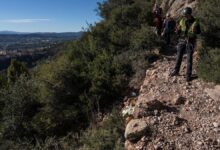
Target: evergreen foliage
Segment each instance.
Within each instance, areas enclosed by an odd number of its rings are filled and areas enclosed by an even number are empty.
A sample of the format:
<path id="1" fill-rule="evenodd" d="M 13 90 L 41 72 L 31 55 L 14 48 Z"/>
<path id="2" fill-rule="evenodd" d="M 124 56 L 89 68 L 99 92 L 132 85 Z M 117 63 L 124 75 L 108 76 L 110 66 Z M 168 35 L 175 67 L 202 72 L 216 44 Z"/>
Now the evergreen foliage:
<path id="1" fill-rule="evenodd" d="M 92 128 L 87 130 L 84 134 L 81 141 L 83 144 L 83 148 L 86 149 L 106 150 L 122 150 L 124 149 L 124 145 L 123 144 L 125 140 L 124 137 L 124 123 L 123 118 L 118 110 L 113 110 L 112 114 L 111 114 L 107 120 L 102 123 L 104 124 L 100 127 Z"/>
<path id="2" fill-rule="evenodd" d="M 199 76 L 208 81 L 217 82 L 215 83 L 220 83 L 220 54 L 220 25 L 219 16 L 220 18 L 219 4 L 218 6 L 219 1 L 217 0 L 202 0 L 199 4 L 198 15 L 201 19 L 202 27 L 203 30 L 204 28 L 202 39 L 203 37 L 203 39 L 198 49 L 199 49 L 200 59 L 198 65 L 198 69 Z"/>
<path id="3" fill-rule="evenodd" d="M 151 1 L 133 0 L 108 0 L 98 4 L 98 12 L 103 19 L 98 23 L 94 25 L 90 25 L 82 37 L 78 40 L 66 43 L 61 53 L 51 60 L 39 65 L 29 77 L 25 77 L 28 73 L 23 64 L 13 60 L 11 65 L 8 69 L 8 79 L 9 83 L 1 92 L 0 101 L 2 105 L 1 110 L 1 129 L 3 145 L 9 143 L 18 149 L 28 147 L 25 149 L 48 149 L 56 147 L 67 148 L 63 145 L 70 145 L 70 142 L 83 145 L 87 148 L 104 149 L 120 149 L 123 141 L 123 122 L 119 114 L 112 116 L 99 128 L 87 129 L 94 120 L 97 113 L 105 113 L 110 111 L 116 102 L 118 104 L 123 97 L 130 80 L 136 78 L 140 80 L 146 69 L 155 57 L 151 53 L 151 49 L 159 48 L 162 43 L 154 34 L 150 26 L 152 24 L 151 5 Z M 80 142 L 76 140 L 75 136 L 67 136 L 68 133 L 80 134 L 82 129 L 87 131 Z M 25 142 L 27 137 L 32 142 Z M 101 138 L 104 143 L 97 142 Z M 63 142 L 62 138 L 66 139 Z"/>
<path id="4" fill-rule="evenodd" d="M 32 129 L 31 125 L 31 121 L 34 115 L 39 111 L 40 105 L 37 101 L 37 95 L 35 94 L 37 90 L 37 85 L 36 81 L 31 80 L 24 76 L 22 76 L 13 84 L 15 85 L 10 85 L 4 89 L 1 90 L 0 97 L 0 101 L 3 106 L 4 106 L 1 110 L 1 131 L 2 138 L 15 140 L 19 138 L 28 137 L 32 136 L 34 132 Z"/>
<path id="5" fill-rule="evenodd" d="M 7 70 L 7 73 L 8 83 L 14 83 L 20 76 L 20 75 L 24 74 L 26 75 L 30 74 L 28 72 L 28 70 L 24 63 L 22 63 L 14 59 L 10 61 L 12 62 L 11 63 Z"/>

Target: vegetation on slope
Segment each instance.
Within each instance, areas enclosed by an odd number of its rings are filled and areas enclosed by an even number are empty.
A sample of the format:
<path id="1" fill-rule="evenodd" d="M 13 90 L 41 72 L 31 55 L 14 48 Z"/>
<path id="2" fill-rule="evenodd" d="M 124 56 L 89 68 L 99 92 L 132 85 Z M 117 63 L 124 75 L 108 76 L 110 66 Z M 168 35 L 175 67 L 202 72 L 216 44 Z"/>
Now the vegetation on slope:
<path id="1" fill-rule="evenodd" d="M 108 119 L 102 123 L 102 126 L 96 126 L 95 121 L 98 113 L 110 113 L 115 103 L 118 103 L 122 99 L 130 81 L 134 80 L 138 82 L 145 73 L 145 71 L 154 56 L 150 50 L 163 46 L 162 41 L 156 37 L 151 28 L 152 23 L 151 8 L 151 1 L 135 0 L 108 0 L 98 4 L 98 13 L 103 19 L 99 23 L 89 26 L 87 31 L 79 40 L 66 43 L 62 52 L 53 59 L 37 66 L 35 70 L 28 74 L 22 63 L 12 63 L 8 70 L 8 74 L 2 74 L 0 78 L 1 91 L 0 94 L 0 120 L 1 118 L 0 129 L 1 147 L 19 149 L 50 149 L 56 147 L 60 149 L 75 149 L 79 147 L 90 149 L 121 149 L 123 140 L 123 121 L 119 113 L 113 113 L 113 115 L 107 115 Z M 205 1 L 201 5 L 198 13 L 201 19 L 205 30 L 203 46 L 200 50 L 200 54 L 201 58 L 199 62 L 198 69 L 199 75 L 205 79 L 213 81 L 220 82 L 219 77 L 220 68 L 219 67 L 219 32 L 218 9 L 211 9 L 217 6 L 217 0 Z M 103 140 L 102 144 L 98 140 Z M 210 78 L 210 74 L 214 75 Z"/>
<path id="2" fill-rule="evenodd" d="M 198 66 L 198 72 L 200 76 L 201 77 L 206 80 L 215 82 L 220 83 L 220 32 L 220 23 L 219 16 L 220 18 L 219 4 L 218 6 L 219 1 L 215 0 L 203 0 L 198 4 L 200 4 L 198 10 L 198 14 L 201 19 L 202 27 L 204 33 L 203 34 L 202 46 L 200 46 L 200 60 Z"/>
<path id="3" fill-rule="evenodd" d="M 151 2 L 139 0 L 109 0 L 98 4 L 98 12 L 103 19 L 99 23 L 89 26 L 87 32 L 78 40 L 66 43 L 63 49 L 64 53 L 60 53 L 52 60 L 44 63 L 37 66 L 35 70 L 28 75 L 23 75 L 25 69 L 21 69 L 17 71 L 12 71 L 15 69 L 14 64 L 20 64 L 18 68 L 23 68 L 22 64 L 13 62 L 8 71 L 8 80 L 14 80 L 3 87 L 0 94 L 1 110 L 1 136 L 2 146 L 6 147 L 10 145 L 15 148 L 20 149 L 27 147 L 33 149 L 48 148 L 55 145 L 63 149 L 68 149 L 75 146 L 83 146 L 87 148 L 104 149 L 109 149 L 120 148 L 123 140 L 123 119 L 119 116 L 109 117 L 102 127 L 94 127 L 97 113 L 109 113 L 115 104 L 121 101 L 128 86 L 129 81 L 134 77 L 140 80 L 154 55 L 150 55 L 150 50 L 163 44 L 152 31 L 150 26 L 152 22 L 151 11 Z M 100 139 L 105 139 L 108 137 L 106 141 L 92 145 L 92 141 L 96 141 Z M 5 83 L 2 77 L 1 84 Z M 13 72 L 19 72 L 14 76 Z"/>

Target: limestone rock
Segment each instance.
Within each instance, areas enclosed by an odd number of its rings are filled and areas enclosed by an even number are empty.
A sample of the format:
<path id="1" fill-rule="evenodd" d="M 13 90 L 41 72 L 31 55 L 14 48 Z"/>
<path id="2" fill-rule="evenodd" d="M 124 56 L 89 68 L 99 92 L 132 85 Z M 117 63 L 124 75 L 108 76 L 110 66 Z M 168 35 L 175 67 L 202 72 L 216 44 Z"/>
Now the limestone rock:
<path id="1" fill-rule="evenodd" d="M 139 119 L 133 119 L 135 120 L 131 120 L 128 124 L 125 131 L 125 138 L 130 141 L 138 140 L 142 138 L 141 137 L 147 134 L 149 127 L 146 121 L 143 121 Z"/>
<path id="2" fill-rule="evenodd" d="M 127 141 L 125 141 L 125 145 L 124 145 L 126 150 L 134 150 L 135 149 L 131 142 Z"/>
<path id="3" fill-rule="evenodd" d="M 182 12 L 183 8 L 188 7 L 190 7 L 194 9 L 197 6 L 195 5 L 199 2 L 196 0 L 162 0 L 162 2 L 161 7 L 163 8 L 163 12 L 169 12 L 174 18 L 175 16 L 175 18 L 180 16 L 181 14 L 181 10 Z"/>
<path id="4" fill-rule="evenodd" d="M 205 91 L 210 97 L 216 101 L 220 101 L 220 85 L 216 86 L 215 85 L 214 89 L 207 89 L 209 88 L 205 89 Z"/>
<path id="5" fill-rule="evenodd" d="M 217 128 L 220 126 L 219 123 L 215 122 L 214 121 L 213 125 L 216 129 Z"/>

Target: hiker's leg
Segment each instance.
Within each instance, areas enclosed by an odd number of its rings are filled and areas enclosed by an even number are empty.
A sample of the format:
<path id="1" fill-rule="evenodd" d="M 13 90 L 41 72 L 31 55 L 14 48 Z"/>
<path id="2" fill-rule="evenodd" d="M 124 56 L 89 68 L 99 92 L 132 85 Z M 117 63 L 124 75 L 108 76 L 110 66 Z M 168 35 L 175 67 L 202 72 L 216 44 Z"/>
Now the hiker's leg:
<path id="1" fill-rule="evenodd" d="M 160 36 L 161 36 L 161 28 L 159 27 L 157 27 L 157 35 Z"/>
<path id="2" fill-rule="evenodd" d="M 166 36 L 167 39 L 166 40 L 168 46 L 170 43 L 171 38 L 171 34 L 169 33 L 167 33 L 167 38 Z"/>
<path id="3" fill-rule="evenodd" d="M 174 70 L 177 74 L 178 73 L 180 69 L 181 65 L 184 52 L 186 47 L 186 43 L 184 41 L 180 41 L 177 46 L 177 56 Z"/>
<path id="4" fill-rule="evenodd" d="M 164 34 L 164 38 L 165 40 L 167 46 L 168 44 L 168 33 L 166 33 Z"/>
<path id="5" fill-rule="evenodd" d="M 191 78 L 192 72 L 193 58 L 193 53 L 194 45 L 192 43 L 188 43 L 186 46 L 187 56 L 187 67 L 186 76 L 187 78 Z"/>

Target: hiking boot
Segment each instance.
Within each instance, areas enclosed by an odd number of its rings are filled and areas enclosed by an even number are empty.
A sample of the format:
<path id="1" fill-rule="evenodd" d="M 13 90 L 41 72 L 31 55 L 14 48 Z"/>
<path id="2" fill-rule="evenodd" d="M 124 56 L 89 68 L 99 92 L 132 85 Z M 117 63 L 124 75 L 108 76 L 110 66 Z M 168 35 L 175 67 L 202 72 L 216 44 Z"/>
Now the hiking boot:
<path id="1" fill-rule="evenodd" d="M 174 70 L 174 72 L 173 70 L 170 74 L 171 78 L 173 76 L 177 76 L 178 74 L 178 72 Z"/>
<path id="2" fill-rule="evenodd" d="M 187 82 L 189 82 L 193 79 L 191 77 L 187 76 L 186 79 Z"/>

